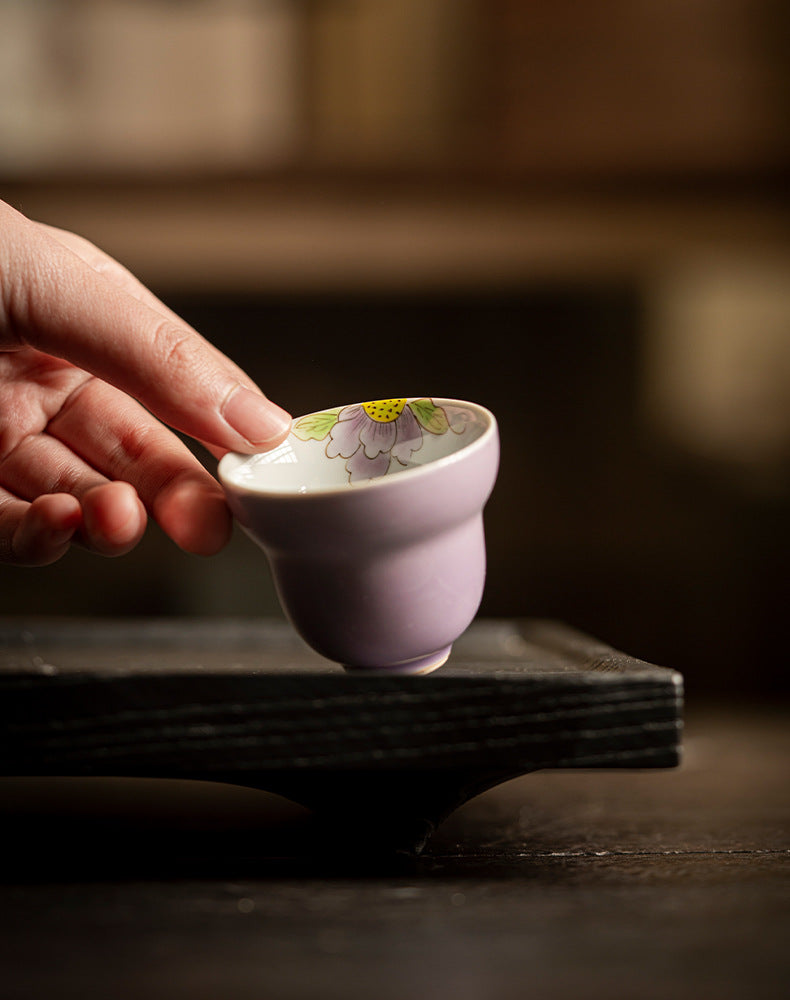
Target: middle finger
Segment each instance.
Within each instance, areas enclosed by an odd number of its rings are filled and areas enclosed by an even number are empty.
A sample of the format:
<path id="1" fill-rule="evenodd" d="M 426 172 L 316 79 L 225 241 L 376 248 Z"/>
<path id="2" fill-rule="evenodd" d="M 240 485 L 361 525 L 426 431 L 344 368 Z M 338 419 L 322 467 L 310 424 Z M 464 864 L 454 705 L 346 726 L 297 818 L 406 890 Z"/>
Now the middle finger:
<path id="1" fill-rule="evenodd" d="M 220 486 L 183 443 L 140 404 L 116 388 L 98 379 L 92 379 L 70 398 L 68 404 L 50 421 L 48 432 L 92 466 L 113 480 L 125 480 L 134 486 L 145 505 L 166 533 L 185 550 L 205 554 L 215 552 L 227 541 L 230 531 L 230 517 Z"/>
<path id="2" fill-rule="evenodd" d="M 25 521 L 24 529 L 18 537 L 14 535 L 14 544 L 20 546 L 19 558 L 33 563 L 50 561 L 49 554 L 55 559 L 71 540 L 103 555 L 117 555 L 127 551 L 138 542 L 145 528 L 145 512 L 135 490 L 127 484 L 111 482 L 86 463 L 61 442 L 45 434 L 35 434 L 24 438 L 0 464 L 0 494 L 4 499 L 6 524 Z M 43 513 L 42 499 L 47 498 L 48 510 L 59 496 L 61 508 L 65 496 L 75 497 L 80 503 L 82 514 L 77 530 L 50 552 L 53 543 L 46 529 L 46 522 L 26 508 L 36 506 Z M 0 556 L 4 546 L 0 536 Z"/>
<path id="3" fill-rule="evenodd" d="M 5 488 L 21 499 L 31 501 L 42 495 L 66 493 L 80 498 L 90 489 L 107 483 L 108 479 L 76 454 L 70 447 L 44 433 L 36 433 L 23 438 L 12 451 L 0 461 L 0 481 Z"/>

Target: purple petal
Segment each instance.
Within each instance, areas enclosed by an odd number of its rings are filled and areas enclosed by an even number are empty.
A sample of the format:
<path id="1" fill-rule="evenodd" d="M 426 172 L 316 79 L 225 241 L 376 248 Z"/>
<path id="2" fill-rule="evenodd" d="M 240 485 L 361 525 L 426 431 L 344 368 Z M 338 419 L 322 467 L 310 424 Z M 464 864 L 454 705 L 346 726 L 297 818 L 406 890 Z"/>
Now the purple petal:
<path id="1" fill-rule="evenodd" d="M 365 448 L 365 453 L 369 459 L 373 459 L 383 452 L 389 453 L 396 440 L 397 432 L 395 427 L 396 421 L 384 423 L 373 420 L 366 415 L 367 424 L 361 428 L 359 436 Z"/>
<path id="2" fill-rule="evenodd" d="M 423 436 L 422 429 L 408 405 L 395 422 L 396 426 L 396 440 L 391 449 L 391 453 L 402 465 L 407 463 L 412 453 L 420 449 L 423 443 Z"/>
<path id="3" fill-rule="evenodd" d="M 357 452 L 346 461 L 346 467 L 351 482 L 366 480 L 385 475 L 389 469 L 390 458 L 388 453 L 382 452 L 372 459 L 366 456 L 364 448 L 359 448 Z"/>
<path id="4" fill-rule="evenodd" d="M 360 448 L 361 430 L 369 419 L 361 406 L 350 406 L 344 408 L 338 416 L 338 420 L 330 432 L 330 439 L 326 447 L 326 454 L 330 459 L 340 455 L 345 458 L 349 458 Z"/>
<path id="5" fill-rule="evenodd" d="M 367 418 L 367 416 L 362 405 L 360 404 L 352 404 L 341 409 L 338 415 L 338 420 L 343 421 L 354 420 L 361 417 Z"/>

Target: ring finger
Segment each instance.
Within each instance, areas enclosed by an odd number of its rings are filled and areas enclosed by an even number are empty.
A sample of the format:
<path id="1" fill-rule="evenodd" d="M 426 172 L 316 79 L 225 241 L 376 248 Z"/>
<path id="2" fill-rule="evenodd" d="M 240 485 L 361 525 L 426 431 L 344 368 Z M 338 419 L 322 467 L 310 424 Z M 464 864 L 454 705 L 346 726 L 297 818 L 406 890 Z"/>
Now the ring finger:
<path id="1" fill-rule="evenodd" d="M 110 479 L 132 483 L 143 502 L 166 533 L 185 550 L 200 554 L 213 554 L 227 542 L 231 528 L 230 515 L 220 486 L 183 443 L 138 403 L 119 390 L 98 379 L 92 379 L 70 398 L 69 405 L 50 421 L 47 431 L 93 468 L 101 470 Z"/>
<path id="2" fill-rule="evenodd" d="M 44 566 L 56 561 L 68 550 L 75 532 L 83 521 L 79 503 L 74 497 L 64 494 L 41 496 L 32 503 L 22 500 L 0 487 L 0 561 L 25 566 Z"/>
<path id="3" fill-rule="evenodd" d="M 143 535 L 147 518 L 144 508 L 132 487 L 127 484 L 111 482 L 62 443 L 46 434 L 35 434 L 23 439 L 0 465 L 0 478 L 4 487 L 6 524 L 19 523 L 22 539 L 29 539 L 24 548 L 30 548 L 37 526 L 46 537 L 48 528 L 43 513 L 53 507 L 54 501 L 48 501 L 49 508 L 40 503 L 33 512 L 26 508 L 35 501 L 46 498 L 72 496 L 81 503 L 81 517 L 73 540 L 96 552 L 106 555 L 119 555 L 133 547 Z"/>

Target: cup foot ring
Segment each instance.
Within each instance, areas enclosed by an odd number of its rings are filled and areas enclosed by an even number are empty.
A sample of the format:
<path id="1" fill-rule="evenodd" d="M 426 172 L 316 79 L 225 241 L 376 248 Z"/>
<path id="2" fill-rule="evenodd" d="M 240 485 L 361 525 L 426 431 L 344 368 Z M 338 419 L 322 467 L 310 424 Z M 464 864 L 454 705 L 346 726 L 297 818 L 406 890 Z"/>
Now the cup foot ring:
<path id="1" fill-rule="evenodd" d="M 452 648 L 451 644 L 429 654 L 406 661 L 385 666 L 376 666 L 366 667 L 344 665 L 347 671 L 353 673 L 384 673 L 392 675 L 424 675 L 432 672 L 442 666 L 449 658 Z"/>

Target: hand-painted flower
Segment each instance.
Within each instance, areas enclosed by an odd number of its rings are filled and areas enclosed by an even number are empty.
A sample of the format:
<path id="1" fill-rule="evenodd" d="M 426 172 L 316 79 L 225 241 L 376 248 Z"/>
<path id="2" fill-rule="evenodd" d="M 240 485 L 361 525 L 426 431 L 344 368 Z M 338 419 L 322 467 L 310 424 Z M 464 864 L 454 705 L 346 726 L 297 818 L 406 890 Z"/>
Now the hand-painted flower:
<path id="1" fill-rule="evenodd" d="M 325 450 L 328 458 L 344 457 L 351 482 L 387 475 L 392 458 L 402 465 L 407 465 L 413 453 L 422 447 L 424 429 L 433 434 L 444 434 L 450 426 L 444 410 L 425 398 L 418 400 L 396 399 L 381 400 L 347 406 L 341 409 L 308 416 L 296 423 L 292 432 L 302 440 L 330 438 Z"/>

